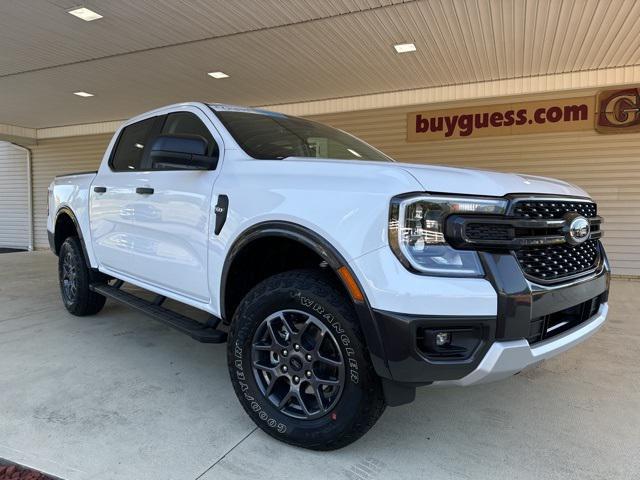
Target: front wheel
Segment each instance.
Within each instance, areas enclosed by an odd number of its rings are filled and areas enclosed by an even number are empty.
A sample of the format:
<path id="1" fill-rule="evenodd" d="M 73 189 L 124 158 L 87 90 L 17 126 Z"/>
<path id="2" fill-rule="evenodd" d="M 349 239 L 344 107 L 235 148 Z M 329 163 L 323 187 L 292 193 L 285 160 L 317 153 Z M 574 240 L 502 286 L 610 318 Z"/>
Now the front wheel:
<path id="1" fill-rule="evenodd" d="M 374 372 L 355 313 L 349 301 L 321 271 L 301 270 L 282 273 L 266 279 L 250 291 L 237 309 L 232 322 L 228 346 L 228 359 L 231 378 L 236 393 L 243 407 L 259 427 L 275 438 L 297 446 L 318 450 L 331 450 L 343 447 L 355 441 L 370 429 L 384 411 L 385 406 L 380 379 Z"/>
<path id="2" fill-rule="evenodd" d="M 72 314 L 78 316 L 84 316 L 98 313 L 103 307 L 106 301 L 105 297 L 90 290 L 90 283 L 91 273 L 85 259 L 80 241 L 78 237 L 68 237 L 64 242 L 60 248 L 58 265 L 59 281 L 62 299 L 66 309 Z"/>

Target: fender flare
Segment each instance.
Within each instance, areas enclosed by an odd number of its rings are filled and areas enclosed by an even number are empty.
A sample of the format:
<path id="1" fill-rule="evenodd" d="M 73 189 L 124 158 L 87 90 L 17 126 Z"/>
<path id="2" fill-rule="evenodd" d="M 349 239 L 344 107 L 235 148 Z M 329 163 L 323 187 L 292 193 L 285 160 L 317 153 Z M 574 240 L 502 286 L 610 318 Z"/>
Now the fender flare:
<path id="1" fill-rule="evenodd" d="M 359 280 L 347 262 L 337 249 L 323 237 L 309 228 L 288 221 L 266 221 L 251 226 L 237 237 L 229 250 L 223 265 L 220 288 L 220 308 L 221 316 L 225 321 L 230 323 L 230 319 L 225 319 L 223 314 L 226 310 L 225 299 L 227 279 L 231 265 L 238 254 L 245 246 L 257 239 L 269 236 L 287 238 L 301 243 L 319 255 L 332 269 L 337 275 L 337 268 L 346 267 L 365 297 L 363 302 L 352 301 L 363 332 L 374 368 L 379 375 L 390 378 L 390 374 L 381 334 L 366 295 Z"/>
<path id="2" fill-rule="evenodd" d="M 57 210 L 55 218 L 53 225 L 54 226 L 53 239 L 50 241 L 53 252 L 58 255 L 60 251 L 56 251 L 55 244 L 55 234 L 56 226 L 59 218 L 62 214 L 69 216 L 74 224 L 77 233 L 81 244 L 82 249 L 86 264 L 90 268 L 92 268 L 87 251 L 83 234 L 79 223 L 74 213 L 69 206 L 62 206 Z"/>

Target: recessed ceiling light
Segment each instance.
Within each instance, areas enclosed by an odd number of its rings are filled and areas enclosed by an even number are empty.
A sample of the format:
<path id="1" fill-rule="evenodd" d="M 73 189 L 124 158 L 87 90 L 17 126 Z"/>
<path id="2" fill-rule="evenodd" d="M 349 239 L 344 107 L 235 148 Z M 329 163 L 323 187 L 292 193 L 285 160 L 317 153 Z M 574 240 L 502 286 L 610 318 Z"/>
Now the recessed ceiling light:
<path id="1" fill-rule="evenodd" d="M 79 7 L 68 11 L 68 13 L 86 21 L 91 21 L 103 18 L 103 16 L 87 8 L 83 7 Z"/>
<path id="2" fill-rule="evenodd" d="M 90 93 L 82 91 L 77 91 L 79 92 L 73 92 L 73 94 L 82 97 L 92 97 L 95 95 Z"/>
<path id="3" fill-rule="evenodd" d="M 394 45 L 394 47 L 397 53 L 403 53 L 412 52 L 416 51 L 416 47 L 415 44 L 411 43 L 404 43 L 402 44 L 398 44 Z"/>
<path id="4" fill-rule="evenodd" d="M 230 76 L 220 71 L 215 71 L 217 72 L 208 72 L 208 75 L 214 78 L 219 79 L 227 78 Z"/>

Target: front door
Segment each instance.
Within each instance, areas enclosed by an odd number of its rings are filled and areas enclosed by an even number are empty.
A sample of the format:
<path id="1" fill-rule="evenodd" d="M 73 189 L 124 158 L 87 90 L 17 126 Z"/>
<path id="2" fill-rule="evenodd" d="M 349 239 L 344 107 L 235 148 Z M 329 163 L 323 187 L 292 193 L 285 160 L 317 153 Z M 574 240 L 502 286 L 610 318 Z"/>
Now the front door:
<path id="1" fill-rule="evenodd" d="M 152 164 L 147 154 L 143 163 L 144 171 L 139 175 L 146 192 L 138 195 L 134 204 L 134 249 L 136 256 L 136 277 L 147 284 L 178 293 L 201 302 L 210 302 L 209 283 L 207 271 L 209 226 L 212 209 L 212 192 L 220 167 L 215 170 L 168 169 Z M 220 138 L 216 142 L 217 132 L 206 116 L 197 107 L 185 107 L 184 111 L 171 113 L 163 117 L 157 133 L 164 135 L 198 136 L 207 140 L 208 156 L 220 156 Z"/>

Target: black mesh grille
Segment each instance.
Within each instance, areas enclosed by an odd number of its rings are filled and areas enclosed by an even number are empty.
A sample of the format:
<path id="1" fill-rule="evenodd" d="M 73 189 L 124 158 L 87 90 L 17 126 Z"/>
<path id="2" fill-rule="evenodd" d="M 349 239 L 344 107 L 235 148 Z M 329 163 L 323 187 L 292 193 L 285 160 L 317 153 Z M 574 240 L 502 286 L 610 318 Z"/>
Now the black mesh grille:
<path id="1" fill-rule="evenodd" d="M 465 233 L 468 238 L 472 240 L 510 240 L 513 236 L 513 229 L 507 225 L 491 224 L 471 223 L 465 227 Z"/>
<path id="2" fill-rule="evenodd" d="M 585 217 L 590 218 L 597 215 L 597 204 L 590 202 L 584 202 L 549 200 L 539 200 L 523 200 L 516 203 L 512 213 L 515 216 L 529 218 L 543 218 L 547 219 L 552 218 L 558 219 L 563 218 L 567 212 L 576 212 Z"/>
<path id="3" fill-rule="evenodd" d="M 563 244 L 524 248 L 515 252 L 516 257 L 526 275 L 535 279 L 552 282 L 557 281 L 589 271 L 595 268 L 599 259 L 599 240 L 590 240 L 576 246 Z M 587 218 L 591 218 L 597 216 L 597 204 L 590 202 L 535 199 L 536 200 L 521 200 L 516 202 L 512 209 L 512 216 L 536 219 L 562 219 L 568 212 L 575 212 Z M 595 226 L 594 231 L 600 229 Z"/>
<path id="4" fill-rule="evenodd" d="M 598 240 L 590 240 L 577 246 L 564 244 L 527 248 L 514 252 L 523 270 L 529 276 L 547 281 L 551 281 L 578 274 L 591 270 L 596 266 L 599 255 Z"/>

